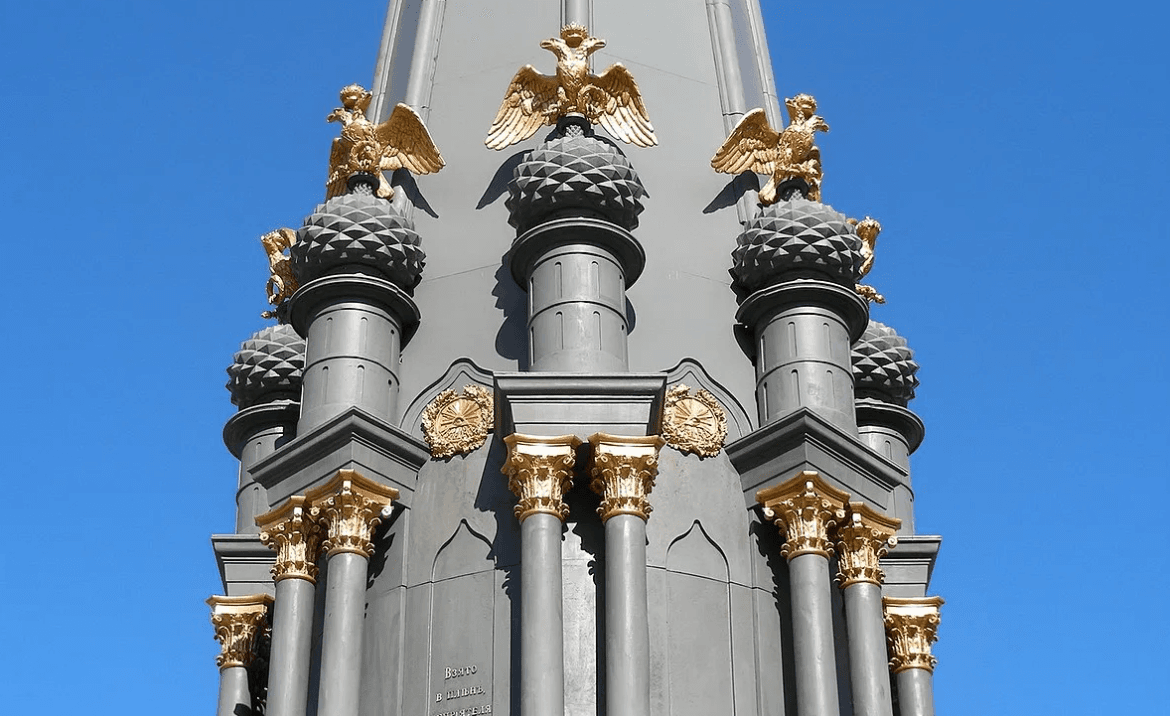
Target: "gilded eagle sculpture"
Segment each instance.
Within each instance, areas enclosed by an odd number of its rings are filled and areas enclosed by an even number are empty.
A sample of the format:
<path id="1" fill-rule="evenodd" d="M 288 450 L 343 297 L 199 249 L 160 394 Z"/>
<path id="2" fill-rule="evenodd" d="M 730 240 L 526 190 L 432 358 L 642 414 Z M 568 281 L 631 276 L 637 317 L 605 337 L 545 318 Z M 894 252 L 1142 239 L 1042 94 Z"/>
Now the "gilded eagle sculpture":
<path id="1" fill-rule="evenodd" d="M 816 115 L 817 105 L 812 95 L 800 94 L 785 101 L 789 116 L 789 125 L 779 132 L 770 127 L 763 109 L 758 108 L 751 111 L 742 118 L 712 159 L 710 164 L 717 172 L 735 174 L 747 171 L 770 175 L 769 180 L 759 192 L 760 204 L 769 205 L 778 201 L 777 189 L 780 184 L 791 179 L 801 179 L 809 185 L 808 199 L 820 202 L 823 175 L 820 152 L 815 143 L 815 132 L 829 132 L 829 127 L 822 117 Z"/>
<path id="2" fill-rule="evenodd" d="M 378 178 L 377 196 L 389 199 L 393 194 L 393 188 L 382 173 L 404 168 L 416 174 L 430 174 L 438 171 L 446 164 L 418 114 L 410 106 L 398 103 L 387 120 L 375 125 L 365 117 L 373 94 L 357 84 L 345 86 L 339 94 L 343 106 L 334 110 L 327 117 L 327 122 L 339 122 L 342 126 L 340 137 L 333 140 L 329 164 L 329 177 L 326 184 L 326 199 L 345 194 L 349 177 L 360 173 L 371 174 Z"/>
<path id="3" fill-rule="evenodd" d="M 267 233 L 261 237 L 260 241 L 266 252 L 270 267 L 270 276 L 266 285 L 268 301 L 275 308 L 260 314 L 265 318 L 279 318 L 281 305 L 297 290 L 298 284 L 292 272 L 291 260 L 287 252 L 296 241 L 296 232 L 289 228 L 281 228 Z"/>
<path id="4" fill-rule="evenodd" d="M 859 279 L 867 275 L 873 266 L 877 238 L 882 229 L 881 225 L 876 219 L 866 216 L 862 221 L 852 218 L 848 219 L 848 223 L 854 226 L 857 234 L 862 241 L 861 252 L 863 259 L 858 275 Z M 855 285 L 856 292 L 868 301 L 882 304 L 886 302 L 884 296 L 871 286 L 860 284 Z"/>
<path id="5" fill-rule="evenodd" d="M 616 139 L 642 147 L 655 146 L 657 140 L 641 95 L 632 74 L 620 63 L 615 63 L 598 76 L 589 72 L 589 56 L 606 45 L 604 40 L 591 36 L 585 27 L 576 23 L 563 26 L 559 37 L 543 40 L 539 46 L 550 51 L 557 57 L 556 76 L 545 76 L 529 65 L 522 67 L 514 76 L 485 142 L 488 148 L 499 150 L 531 137 L 544 125 L 555 125 L 561 117 L 573 113 L 584 115 L 591 123 L 599 124 Z"/>

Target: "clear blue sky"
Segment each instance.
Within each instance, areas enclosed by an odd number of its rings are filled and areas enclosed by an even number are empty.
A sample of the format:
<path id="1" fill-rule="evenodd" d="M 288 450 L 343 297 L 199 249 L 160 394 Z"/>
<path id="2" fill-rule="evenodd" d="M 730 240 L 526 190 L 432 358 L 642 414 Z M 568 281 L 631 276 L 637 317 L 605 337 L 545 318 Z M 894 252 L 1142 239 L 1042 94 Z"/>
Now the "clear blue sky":
<path id="1" fill-rule="evenodd" d="M 891 301 L 873 313 L 908 337 L 923 366 L 916 409 L 927 424 L 927 441 L 914 459 L 919 531 L 945 535 L 932 591 L 946 598 L 935 682 L 940 712 L 953 715 L 1165 713 L 1168 559 L 1163 521 L 1168 479 L 1166 288 L 1170 239 L 1167 120 L 1170 61 L 1164 38 L 1170 13 L 1162 3 L 1017 2 L 781 3 L 764 0 L 779 92 L 812 92 L 833 129 L 823 141 L 826 202 L 879 217 L 885 226 L 871 280 Z M 0 653 L 6 713 L 205 714 L 214 710 L 217 675 L 204 597 L 220 590 L 208 534 L 231 529 L 235 465 L 219 438 L 231 411 L 223 370 L 240 341 L 262 325 L 264 258 L 255 237 L 301 217 L 320 199 L 331 128 L 322 121 L 343 83 L 370 81 L 384 10 L 383 2 L 4 2 L 0 4 L 0 211 L 6 221 L 0 303 L 7 315 L 2 366 L 6 549 L 0 552 L 6 647 Z"/>

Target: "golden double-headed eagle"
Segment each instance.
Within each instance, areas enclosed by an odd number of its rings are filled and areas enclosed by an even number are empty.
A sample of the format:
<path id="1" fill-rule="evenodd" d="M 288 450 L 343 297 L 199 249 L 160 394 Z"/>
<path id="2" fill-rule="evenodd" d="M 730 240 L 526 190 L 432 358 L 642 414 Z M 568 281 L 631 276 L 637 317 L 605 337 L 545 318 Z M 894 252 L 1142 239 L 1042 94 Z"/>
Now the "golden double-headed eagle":
<path id="1" fill-rule="evenodd" d="M 576 23 L 563 26 L 559 37 L 542 41 L 539 46 L 550 51 L 557 57 L 556 76 L 545 76 L 529 65 L 522 67 L 514 76 L 485 142 L 489 148 L 499 150 L 531 137 L 544 125 L 556 125 L 558 119 L 572 113 L 584 115 L 590 122 L 600 125 L 616 139 L 642 147 L 655 146 L 657 140 L 636 82 L 630 72 L 621 63 L 615 63 L 599 75 L 589 73 L 589 55 L 605 46 L 604 40 L 591 36 L 585 27 Z"/>
<path id="2" fill-rule="evenodd" d="M 341 135 L 334 140 L 329 161 L 329 176 L 326 186 L 326 199 L 346 193 L 348 178 L 360 172 L 378 177 L 377 197 L 390 198 L 394 191 L 382 172 L 404 168 L 416 174 L 427 174 L 436 172 L 444 166 L 443 158 L 418 114 L 409 106 L 399 103 L 385 122 L 375 125 L 365 117 L 373 94 L 357 84 L 345 86 L 339 93 L 343 106 L 328 114 L 327 121 L 342 123 Z"/>
<path id="3" fill-rule="evenodd" d="M 760 204 L 769 205 L 778 201 L 777 185 L 791 179 L 803 179 L 809 186 L 808 199 L 820 201 L 823 175 L 820 152 L 815 143 L 815 132 L 829 132 L 829 127 L 822 117 L 816 115 L 817 105 L 812 95 L 800 94 L 785 101 L 789 116 L 789 125 L 779 132 L 770 127 L 763 109 L 754 109 L 743 117 L 711 160 L 712 167 L 718 172 L 736 174 L 748 171 L 771 176 L 759 193 Z"/>

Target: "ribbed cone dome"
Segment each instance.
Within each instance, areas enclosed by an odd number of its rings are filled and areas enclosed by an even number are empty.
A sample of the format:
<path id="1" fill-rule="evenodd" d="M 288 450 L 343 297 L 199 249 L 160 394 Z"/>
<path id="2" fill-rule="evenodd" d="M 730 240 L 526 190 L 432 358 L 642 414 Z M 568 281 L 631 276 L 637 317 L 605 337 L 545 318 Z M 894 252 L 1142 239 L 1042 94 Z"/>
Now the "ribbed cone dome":
<path id="1" fill-rule="evenodd" d="M 329 199 L 315 209 L 298 232 L 297 241 L 290 249 L 293 272 L 300 286 L 324 275 L 346 273 L 379 274 L 409 292 L 420 280 L 425 258 L 420 239 L 409 220 L 399 214 L 388 200 L 378 198 L 361 185 L 355 191 Z"/>
<path id="2" fill-rule="evenodd" d="M 509 185 L 509 197 L 505 203 L 510 212 L 509 223 L 522 233 L 535 225 L 562 216 L 592 216 L 605 219 L 628 230 L 634 229 L 638 224 L 638 216 L 643 210 L 641 199 L 647 193 L 629 161 L 612 143 L 594 136 L 584 120 L 562 119 L 554 137 L 531 151 L 515 169 L 513 181 Z"/>
<path id="3" fill-rule="evenodd" d="M 870 321 L 862 337 L 852 348 L 852 366 L 855 382 L 855 395 L 859 398 L 870 398 L 905 407 L 914 396 L 919 382 L 915 374 L 919 369 L 919 365 L 913 358 L 913 351 L 908 347 L 907 342 L 892 329 L 876 321 Z"/>
<path id="4" fill-rule="evenodd" d="M 226 386 L 230 392 L 232 403 L 242 409 L 256 404 L 280 399 L 299 400 L 305 359 L 305 342 L 290 325 L 278 324 L 263 329 L 242 343 L 240 350 L 234 355 L 232 365 L 227 368 L 229 380 Z"/>
<path id="5" fill-rule="evenodd" d="M 734 264 L 732 273 L 739 282 L 752 291 L 795 278 L 820 278 L 851 287 L 856 283 L 863 258 L 860 252 L 861 241 L 844 215 L 823 204 L 798 197 L 762 207 L 757 216 L 747 223 L 737 242 L 738 246 L 732 253 Z"/>

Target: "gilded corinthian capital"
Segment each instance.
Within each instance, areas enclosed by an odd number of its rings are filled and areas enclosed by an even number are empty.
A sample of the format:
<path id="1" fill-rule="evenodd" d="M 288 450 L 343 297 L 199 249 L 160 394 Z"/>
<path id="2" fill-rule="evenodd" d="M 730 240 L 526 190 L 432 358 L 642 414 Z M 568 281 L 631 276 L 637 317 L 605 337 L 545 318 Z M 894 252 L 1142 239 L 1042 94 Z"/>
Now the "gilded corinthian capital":
<path id="1" fill-rule="evenodd" d="M 216 658 L 217 665 L 220 669 L 249 666 L 256 655 L 258 641 L 268 627 L 268 610 L 273 601 L 272 597 L 266 594 L 233 597 L 212 596 L 206 602 L 212 608 L 211 621 L 215 630 L 215 637 L 221 646 L 221 652 Z"/>
<path id="2" fill-rule="evenodd" d="M 781 485 L 757 491 L 756 499 L 763 507 L 765 518 L 772 520 L 786 537 L 781 552 L 789 560 L 806 553 L 818 554 L 827 558 L 831 556 L 834 548 L 828 534 L 830 530 L 845 517 L 844 507 L 849 498 L 848 494 L 828 484 L 815 471 L 804 471 Z"/>
<path id="3" fill-rule="evenodd" d="M 517 518 L 522 522 L 530 516 L 538 513 L 551 514 L 563 521 L 568 514 L 568 506 L 563 502 L 564 495 L 572 486 L 572 472 L 576 457 L 576 449 L 582 443 L 576 436 L 568 435 L 553 437 L 532 436 L 515 433 L 504 438 L 508 451 L 508 456 L 501 470 L 509 479 L 508 488 L 520 499 L 514 511 Z"/>
<path id="4" fill-rule="evenodd" d="M 341 469 L 328 482 L 307 492 L 305 498 L 319 514 L 324 534 L 322 545 L 328 556 L 345 552 L 354 553 L 368 558 L 373 549 L 372 533 L 399 495 L 397 490 L 369 479 L 353 469 Z"/>
<path id="5" fill-rule="evenodd" d="M 631 514 L 646 520 L 652 510 L 647 498 L 653 488 L 657 470 L 657 461 L 659 450 L 666 442 L 658 435 L 641 437 L 617 436 L 599 433 L 590 437 L 593 453 L 591 489 L 603 497 L 598 513 L 604 522 L 617 514 Z"/>
<path id="6" fill-rule="evenodd" d="M 900 520 L 882 515 L 861 502 L 849 502 L 845 519 L 837 529 L 837 553 L 839 560 L 838 581 L 842 589 L 856 583 L 866 582 L 881 586 L 884 576 L 878 561 L 898 542 L 894 535 L 901 524 Z"/>
<path id="7" fill-rule="evenodd" d="M 291 578 L 303 579 L 314 583 L 318 572 L 316 561 L 320 545 L 320 528 L 314 511 L 303 496 L 293 496 L 275 509 L 257 517 L 256 522 L 260 529 L 260 538 L 262 543 L 278 553 L 271 571 L 275 581 Z"/>
<path id="8" fill-rule="evenodd" d="M 885 611 L 884 618 L 890 655 L 890 667 L 894 673 L 913 668 L 918 668 L 932 672 L 938 660 L 932 655 L 931 644 L 937 640 L 937 631 L 940 621 L 940 608 L 944 601 L 939 597 L 905 598 L 883 597 L 883 604 Z"/>

